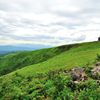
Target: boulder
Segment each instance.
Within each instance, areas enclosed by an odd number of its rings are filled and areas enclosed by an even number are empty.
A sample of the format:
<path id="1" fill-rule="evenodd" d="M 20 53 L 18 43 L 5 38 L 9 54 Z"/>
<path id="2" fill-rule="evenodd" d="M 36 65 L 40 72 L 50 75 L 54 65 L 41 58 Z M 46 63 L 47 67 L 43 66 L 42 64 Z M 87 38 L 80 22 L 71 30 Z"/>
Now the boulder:
<path id="1" fill-rule="evenodd" d="M 96 81 L 99 86 L 100 84 L 100 80 L 98 80 Z"/>
<path id="2" fill-rule="evenodd" d="M 96 67 L 95 66 L 92 70 L 92 73 L 96 74 L 97 72 L 99 75 L 100 71 L 100 66 Z"/>
<path id="3" fill-rule="evenodd" d="M 94 65 L 96 66 L 100 66 L 100 62 L 98 62 Z"/>
<path id="4" fill-rule="evenodd" d="M 77 82 L 81 81 L 85 81 L 87 78 L 87 77 L 83 68 L 78 67 L 73 69 L 72 70 L 71 72 L 72 80 L 76 82 L 77 80 Z"/>
<path id="5" fill-rule="evenodd" d="M 100 62 L 97 62 L 94 67 L 91 71 L 93 77 L 97 79 L 100 79 Z"/>

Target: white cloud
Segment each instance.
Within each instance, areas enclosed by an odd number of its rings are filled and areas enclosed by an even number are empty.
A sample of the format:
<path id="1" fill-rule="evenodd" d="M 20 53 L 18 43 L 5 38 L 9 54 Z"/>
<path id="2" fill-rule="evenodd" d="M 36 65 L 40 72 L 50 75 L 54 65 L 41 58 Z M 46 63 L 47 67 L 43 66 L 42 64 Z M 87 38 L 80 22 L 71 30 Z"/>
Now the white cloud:
<path id="1" fill-rule="evenodd" d="M 100 36 L 100 10 L 100 1 L 98 0 L 62 0 L 29 0 L 31 1 L 23 0 L 2 0 L 4 1 L 0 1 L 0 44 L 20 44 L 24 43 L 35 44 L 54 45 L 59 45 L 63 44 L 88 41 L 92 41 L 97 40 L 97 37 Z"/>

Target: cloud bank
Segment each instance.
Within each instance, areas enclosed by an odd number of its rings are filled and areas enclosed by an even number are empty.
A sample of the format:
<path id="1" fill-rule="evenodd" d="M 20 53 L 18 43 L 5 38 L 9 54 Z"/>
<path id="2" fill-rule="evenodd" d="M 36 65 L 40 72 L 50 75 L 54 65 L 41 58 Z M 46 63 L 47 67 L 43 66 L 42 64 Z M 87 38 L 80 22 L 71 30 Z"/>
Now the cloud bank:
<path id="1" fill-rule="evenodd" d="M 4 0 L 0 1 L 0 44 L 6 45 L 9 44 L 35 44 L 40 45 L 40 44 L 44 45 L 48 45 L 53 46 L 65 44 L 80 42 L 91 41 L 97 40 L 97 36 L 98 38 L 100 35 L 100 0 L 28 0 Z"/>

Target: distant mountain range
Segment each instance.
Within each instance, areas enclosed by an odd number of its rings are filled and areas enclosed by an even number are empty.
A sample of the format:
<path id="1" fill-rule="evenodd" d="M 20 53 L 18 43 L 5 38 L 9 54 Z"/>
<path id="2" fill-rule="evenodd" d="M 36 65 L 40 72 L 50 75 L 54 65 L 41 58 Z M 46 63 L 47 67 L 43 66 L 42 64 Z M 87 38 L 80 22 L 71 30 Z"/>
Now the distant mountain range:
<path id="1" fill-rule="evenodd" d="M 0 54 L 4 54 L 12 52 L 21 51 L 28 51 L 35 50 L 43 48 L 46 48 L 50 46 L 38 45 L 34 45 L 26 44 L 22 45 L 24 44 L 20 45 L 0 45 Z"/>

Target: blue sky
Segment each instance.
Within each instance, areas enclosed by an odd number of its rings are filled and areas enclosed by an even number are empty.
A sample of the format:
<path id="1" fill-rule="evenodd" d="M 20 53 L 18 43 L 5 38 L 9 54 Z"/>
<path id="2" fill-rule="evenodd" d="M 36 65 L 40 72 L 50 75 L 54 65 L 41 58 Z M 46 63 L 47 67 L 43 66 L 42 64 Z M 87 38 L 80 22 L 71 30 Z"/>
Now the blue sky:
<path id="1" fill-rule="evenodd" d="M 6 45 L 23 44 L 42 45 L 46 45 L 55 46 L 65 44 L 80 42 L 91 41 L 97 40 L 97 39 L 100 35 L 100 0 L 0 0 L 0 45 Z"/>

